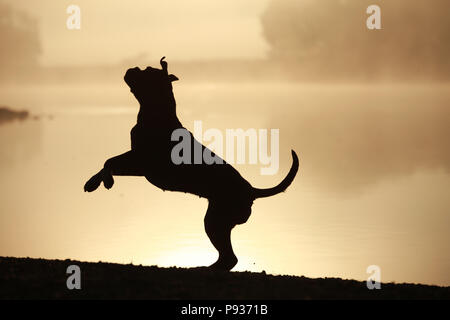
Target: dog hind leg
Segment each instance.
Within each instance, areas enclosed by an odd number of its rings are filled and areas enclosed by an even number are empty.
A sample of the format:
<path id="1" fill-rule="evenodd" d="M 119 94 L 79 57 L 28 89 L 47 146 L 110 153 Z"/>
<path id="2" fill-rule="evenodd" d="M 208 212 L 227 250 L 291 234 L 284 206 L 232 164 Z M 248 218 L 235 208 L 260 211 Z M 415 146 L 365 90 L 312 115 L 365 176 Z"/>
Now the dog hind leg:
<path id="1" fill-rule="evenodd" d="M 227 212 L 219 205 L 211 203 L 210 202 L 204 221 L 205 230 L 210 240 L 219 253 L 219 259 L 209 268 L 218 270 L 229 271 L 237 264 L 238 260 L 233 251 L 231 241 L 231 231 L 235 225 L 226 216 Z"/>

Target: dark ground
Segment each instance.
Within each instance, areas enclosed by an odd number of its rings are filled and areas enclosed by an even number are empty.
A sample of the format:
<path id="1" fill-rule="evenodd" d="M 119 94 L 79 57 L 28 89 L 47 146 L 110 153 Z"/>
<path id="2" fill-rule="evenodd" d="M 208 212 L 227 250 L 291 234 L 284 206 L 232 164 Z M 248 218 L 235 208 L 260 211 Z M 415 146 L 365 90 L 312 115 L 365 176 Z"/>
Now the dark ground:
<path id="1" fill-rule="evenodd" d="M 21 258 L 10 258 L 0 257 L 0 299 L 203 299 L 309 299 L 450 299 L 450 287 L 442 287 L 412 284 L 404 284 L 382 283 L 381 290 L 368 290 L 365 281 L 345 280 L 334 278 L 322 278 L 314 279 L 290 276 L 274 276 L 263 273 L 239 272 L 222 272 L 214 273 L 205 269 L 161 268 L 154 266 L 142 266 L 105 263 L 89 263 L 70 260 L 52 260 Z M 81 268 L 81 290 L 67 290 L 66 281 L 70 274 L 66 274 L 67 267 L 74 264 Z"/>

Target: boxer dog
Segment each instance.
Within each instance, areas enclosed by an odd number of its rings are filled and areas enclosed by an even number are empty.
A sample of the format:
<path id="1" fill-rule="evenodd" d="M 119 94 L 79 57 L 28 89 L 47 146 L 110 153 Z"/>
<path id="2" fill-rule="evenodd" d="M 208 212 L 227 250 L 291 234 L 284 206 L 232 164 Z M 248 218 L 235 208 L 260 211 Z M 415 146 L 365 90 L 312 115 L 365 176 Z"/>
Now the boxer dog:
<path id="1" fill-rule="evenodd" d="M 172 82 L 179 79 L 175 76 L 168 73 L 168 66 L 163 57 L 160 61 L 162 69 L 147 67 L 144 71 L 136 67 L 126 71 L 124 80 L 139 103 L 140 107 L 136 124 L 131 131 L 131 150 L 125 153 L 109 159 L 105 162 L 103 168 L 86 182 L 84 189 L 87 193 L 97 189 L 102 182 L 105 188 L 110 189 L 114 183 L 113 176 L 143 176 L 151 183 L 164 190 L 179 191 L 194 194 L 207 199 L 209 203 L 204 222 L 205 230 L 210 240 L 219 253 L 219 259 L 209 267 L 216 270 L 230 271 L 236 264 L 238 260 L 233 251 L 230 237 L 232 229 L 237 225 L 245 223 L 251 214 L 251 207 L 255 199 L 272 196 L 284 191 L 293 181 L 298 170 L 299 163 L 296 153 L 292 150 L 293 163 L 286 177 L 275 187 L 264 189 L 255 188 L 240 175 L 238 171 L 222 159 L 211 164 L 203 163 L 195 164 L 193 160 L 189 163 L 183 163 L 175 164 L 172 158 L 172 149 L 178 143 L 172 139 L 172 133 L 176 130 L 181 130 L 191 137 L 192 145 L 191 150 L 200 150 L 214 153 L 198 142 L 188 130 L 183 127 L 176 114 L 176 104 L 173 92 Z"/>

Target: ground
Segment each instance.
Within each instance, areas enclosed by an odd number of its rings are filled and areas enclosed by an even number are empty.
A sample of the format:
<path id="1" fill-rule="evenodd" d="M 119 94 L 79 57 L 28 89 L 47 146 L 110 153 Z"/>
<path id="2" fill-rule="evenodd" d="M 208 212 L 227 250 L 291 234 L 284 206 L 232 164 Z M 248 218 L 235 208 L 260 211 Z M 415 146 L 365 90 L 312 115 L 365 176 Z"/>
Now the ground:
<path id="1" fill-rule="evenodd" d="M 156 266 L 126 265 L 100 262 L 96 263 L 81 262 L 72 260 L 54 260 L 0 257 L 0 299 L 202 299 L 246 299 L 382 299 L 450 299 L 450 287 L 442 287 L 413 284 L 405 284 L 383 283 L 381 290 L 368 290 L 365 281 L 345 280 L 334 278 L 323 278 L 313 279 L 304 277 L 268 275 L 264 273 L 238 272 L 213 272 L 207 269 L 161 268 Z M 71 274 L 65 273 L 69 265 L 79 265 L 81 272 L 81 290 L 68 290 L 66 284 L 67 279 Z"/>

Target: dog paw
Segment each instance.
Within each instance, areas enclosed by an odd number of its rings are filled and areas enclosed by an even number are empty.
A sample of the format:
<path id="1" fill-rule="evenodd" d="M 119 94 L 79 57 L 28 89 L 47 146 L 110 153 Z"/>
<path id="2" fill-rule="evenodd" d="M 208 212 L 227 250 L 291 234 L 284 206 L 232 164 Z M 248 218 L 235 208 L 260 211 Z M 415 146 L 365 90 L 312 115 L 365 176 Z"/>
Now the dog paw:
<path id="1" fill-rule="evenodd" d="M 92 192 L 96 190 L 99 186 L 102 181 L 102 177 L 98 174 L 96 174 L 87 181 L 84 186 L 84 191 L 87 192 Z"/>
<path id="2" fill-rule="evenodd" d="M 104 173 L 103 176 L 103 184 L 106 189 L 111 189 L 114 184 L 114 180 L 112 175 L 110 174 Z"/>
<path id="3" fill-rule="evenodd" d="M 234 268 L 238 261 L 237 257 L 233 255 L 234 256 L 223 257 L 219 257 L 218 261 L 213 264 L 210 266 L 208 267 L 212 270 L 219 271 L 229 271 Z"/>

